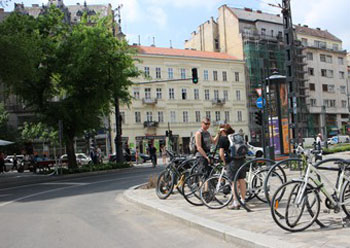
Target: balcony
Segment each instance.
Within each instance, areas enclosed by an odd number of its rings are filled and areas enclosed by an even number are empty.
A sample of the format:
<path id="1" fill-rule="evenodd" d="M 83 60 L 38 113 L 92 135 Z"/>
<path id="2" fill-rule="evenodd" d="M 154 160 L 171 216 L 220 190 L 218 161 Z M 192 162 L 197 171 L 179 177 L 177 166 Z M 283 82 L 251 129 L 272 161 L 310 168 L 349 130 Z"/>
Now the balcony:
<path id="1" fill-rule="evenodd" d="M 143 104 L 152 105 L 153 105 L 157 104 L 157 99 L 155 98 L 143 98 L 142 101 Z"/>
<path id="2" fill-rule="evenodd" d="M 145 121 L 144 124 L 144 128 L 154 128 L 158 127 L 159 123 L 160 122 L 152 121 Z"/>
<path id="3" fill-rule="evenodd" d="M 217 105 L 221 106 L 225 104 L 226 102 L 226 100 L 224 99 L 213 99 L 212 102 L 213 105 Z"/>

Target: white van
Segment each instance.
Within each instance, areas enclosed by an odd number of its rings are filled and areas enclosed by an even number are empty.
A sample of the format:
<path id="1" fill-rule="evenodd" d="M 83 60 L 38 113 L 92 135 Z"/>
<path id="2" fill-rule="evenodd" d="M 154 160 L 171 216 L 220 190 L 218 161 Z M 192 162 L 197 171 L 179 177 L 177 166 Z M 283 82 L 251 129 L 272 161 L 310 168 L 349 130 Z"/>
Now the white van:
<path id="1" fill-rule="evenodd" d="M 350 141 L 350 137 L 347 135 L 339 135 L 338 138 L 338 142 L 341 143 L 349 143 Z"/>

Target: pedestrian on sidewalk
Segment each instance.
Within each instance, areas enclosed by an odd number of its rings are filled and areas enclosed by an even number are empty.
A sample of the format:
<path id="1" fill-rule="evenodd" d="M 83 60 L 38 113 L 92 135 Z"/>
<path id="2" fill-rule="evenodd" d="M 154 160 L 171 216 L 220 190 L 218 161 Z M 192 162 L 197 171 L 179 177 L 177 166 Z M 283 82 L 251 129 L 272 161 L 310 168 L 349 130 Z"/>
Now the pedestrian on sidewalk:
<path id="1" fill-rule="evenodd" d="M 151 144 L 149 144 L 148 152 L 150 156 L 152 162 L 153 168 L 155 168 L 157 164 L 157 149 L 153 146 L 152 142 Z"/>
<path id="2" fill-rule="evenodd" d="M 197 150 L 196 155 L 198 159 L 198 167 L 200 171 L 205 173 L 208 175 L 210 174 L 211 168 L 209 165 L 210 161 L 210 159 L 207 155 L 211 152 L 210 151 L 211 144 L 216 144 L 219 137 L 219 134 L 217 134 L 214 139 L 210 134 L 208 130 L 210 126 L 210 119 L 208 118 L 204 118 L 201 123 L 201 128 L 196 132 L 195 136 L 196 150 Z"/>
<path id="3" fill-rule="evenodd" d="M 13 160 L 13 165 L 11 170 L 17 170 L 17 158 L 16 153 L 14 153 Z"/>
<path id="4" fill-rule="evenodd" d="M 4 173 L 6 170 L 4 158 L 4 155 L 1 151 L 0 154 L 0 173 Z"/>

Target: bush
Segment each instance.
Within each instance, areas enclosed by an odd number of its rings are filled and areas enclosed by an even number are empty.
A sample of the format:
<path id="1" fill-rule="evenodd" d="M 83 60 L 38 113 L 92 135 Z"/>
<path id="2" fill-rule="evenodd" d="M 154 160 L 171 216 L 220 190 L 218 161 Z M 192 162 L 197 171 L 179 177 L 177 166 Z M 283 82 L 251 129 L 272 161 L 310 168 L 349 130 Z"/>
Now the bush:
<path id="1" fill-rule="evenodd" d="M 326 149 L 327 148 L 323 149 L 323 154 L 330 154 L 339 152 L 350 151 L 350 145 L 344 145 L 340 146 L 333 147 Z"/>
<path id="2" fill-rule="evenodd" d="M 74 174 L 87 172 L 96 171 L 110 170 L 126 168 L 130 168 L 130 165 L 126 163 L 108 163 L 104 164 L 90 165 L 90 164 L 75 168 L 68 168 L 70 169 L 64 168 L 62 170 L 62 174 Z M 59 169 L 59 173 L 61 173 L 61 169 Z"/>

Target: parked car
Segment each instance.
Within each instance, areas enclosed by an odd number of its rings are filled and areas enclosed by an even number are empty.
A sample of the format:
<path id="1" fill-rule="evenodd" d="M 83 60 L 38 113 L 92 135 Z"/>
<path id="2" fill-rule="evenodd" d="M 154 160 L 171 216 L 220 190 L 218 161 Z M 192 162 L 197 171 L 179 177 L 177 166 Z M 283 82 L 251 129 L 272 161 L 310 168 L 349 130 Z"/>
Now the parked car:
<path id="1" fill-rule="evenodd" d="M 6 171 L 8 171 L 12 169 L 13 165 L 13 161 L 14 155 L 8 155 L 7 157 L 6 155 L 5 161 L 5 165 Z M 18 154 L 20 155 L 16 155 L 17 161 L 17 167 L 19 167 L 21 163 L 24 158 L 24 155 Z"/>
<path id="2" fill-rule="evenodd" d="M 150 156 L 146 154 L 142 153 L 139 153 L 139 157 L 142 162 L 144 163 L 150 160 L 151 160 Z M 135 149 L 130 149 L 131 161 L 136 161 L 136 155 L 135 157 L 136 151 Z M 109 162 L 115 162 L 116 160 L 116 154 L 114 153 L 109 155 Z M 126 152 L 123 148 L 123 154 L 124 160 L 128 160 L 126 159 L 127 155 Z"/>
<path id="3" fill-rule="evenodd" d="M 264 154 L 263 149 L 262 147 L 256 147 L 248 143 L 247 142 L 248 148 L 248 156 L 263 157 Z"/>
<path id="4" fill-rule="evenodd" d="M 83 153 L 76 153 L 75 156 L 76 156 L 76 160 L 78 165 L 85 165 L 90 164 L 92 163 L 92 159 L 90 157 Z M 66 154 L 63 155 L 59 158 L 64 161 L 65 159 L 67 162 L 68 158 L 68 155 Z"/>
<path id="5" fill-rule="evenodd" d="M 335 137 L 328 138 L 327 143 L 328 144 L 332 145 L 337 144 L 339 143 L 339 139 L 338 136 L 333 136 Z"/>

